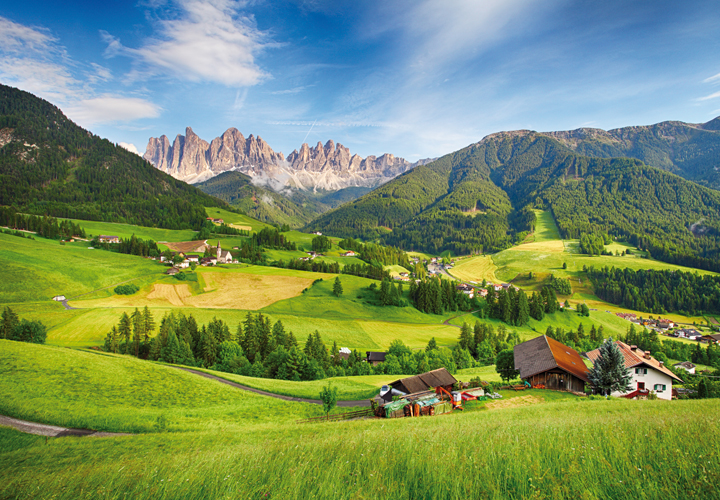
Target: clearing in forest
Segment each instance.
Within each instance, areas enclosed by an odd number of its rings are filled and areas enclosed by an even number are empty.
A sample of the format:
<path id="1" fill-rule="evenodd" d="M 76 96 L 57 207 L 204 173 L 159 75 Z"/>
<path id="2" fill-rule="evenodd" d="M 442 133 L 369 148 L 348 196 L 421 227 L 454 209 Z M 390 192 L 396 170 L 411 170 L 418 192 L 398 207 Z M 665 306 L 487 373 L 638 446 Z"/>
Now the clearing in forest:
<path id="1" fill-rule="evenodd" d="M 536 217 L 536 221 L 534 234 L 535 238 L 535 242 L 540 242 L 544 241 L 557 240 L 561 239 L 558 227 L 551 212 L 548 211 L 534 210 Z"/>

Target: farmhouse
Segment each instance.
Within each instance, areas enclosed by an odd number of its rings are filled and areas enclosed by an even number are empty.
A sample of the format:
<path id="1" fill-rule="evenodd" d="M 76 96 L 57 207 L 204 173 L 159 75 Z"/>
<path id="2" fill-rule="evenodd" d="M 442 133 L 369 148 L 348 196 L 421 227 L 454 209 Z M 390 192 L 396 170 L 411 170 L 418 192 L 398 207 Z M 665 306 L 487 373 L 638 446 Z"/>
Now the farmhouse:
<path id="1" fill-rule="evenodd" d="M 345 257 L 352 257 L 356 256 L 356 253 L 353 251 L 351 250 L 346 252 L 342 255 Z"/>
<path id="2" fill-rule="evenodd" d="M 702 340 L 705 342 L 712 343 L 720 343 L 720 334 L 710 334 L 702 336 Z"/>
<path id="3" fill-rule="evenodd" d="M 670 400 L 672 396 L 672 386 L 673 380 L 683 384 L 682 380 L 660 362 L 651 356 L 649 351 L 643 351 L 634 346 L 630 346 L 620 341 L 615 341 L 624 357 L 626 368 L 630 369 L 633 377 L 632 385 L 635 389 L 630 392 L 618 392 L 611 395 L 630 399 L 635 398 L 646 397 L 652 389 L 660 399 Z M 593 362 L 598 359 L 600 351 L 597 349 L 585 354 Z"/>
<path id="4" fill-rule="evenodd" d="M 120 240 L 118 236 L 104 235 L 100 235 L 98 238 L 100 243 L 120 243 Z"/>
<path id="5" fill-rule="evenodd" d="M 366 361 L 374 366 L 378 365 L 379 363 L 384 362 L 387 352 L 372 352 L 368 351 L 366 354 Z"/>
<path id="6" fill-rule="evenodd" d="M 345 347 L 341 347 L 338 351 L 337 355 L 339 359 L 345 359 L 345 360 L 349 359 L 351 352 L 350 348 Z"/>
<path id="7" fill-rule="evenodd" d="M 166 273 L 166 274 L 171 275 L 175 275 L 179 273 L 180 271 L 180 269 L 176 267 L 171 267 L 173 268 L 168 269 Z"/>
<path id="8" fill-rule="evenodd" d="M 588 379 L 588 370 L 581 356 L 573 349 L 549 337 L 544 335 L 515 346 L 514 351 L 515 368 L 520 371 L 520 378 L 527 381 L 534 387 L 543 386 L 548 389 L 575 392 L 583 392 Z"/>
<path id="9" fill-rule="evenodd" d="M 691 374 L 695 374 L 696 372 L 696 367 L 693 363 L 687 361 L 674 364 L 673 367 L 677 369 L 681 368 L 685 370 L 689 373 Z"/>
<path id="10" fill-rule="evenodd" d="M 63 295 L 58 295 L 52 298 L 54 299 L 51 300 L 58 301 L 62 301 L 66 300 L 66 297 Z"/>
<path id="11" fill-rule="evenodd" d="M 452 391 L 452 386 L 458 382 L 444 367 L 421 374 L 397 380 L 388 385 L 392 390 L 388 391 L 383 397 L 390 396 L 387 400 L 391 400 L 393 391 L 396 394 L 401 393 L 404 395 L 414 394 L 434 389 L 440 386 L 448 392 Z"/>

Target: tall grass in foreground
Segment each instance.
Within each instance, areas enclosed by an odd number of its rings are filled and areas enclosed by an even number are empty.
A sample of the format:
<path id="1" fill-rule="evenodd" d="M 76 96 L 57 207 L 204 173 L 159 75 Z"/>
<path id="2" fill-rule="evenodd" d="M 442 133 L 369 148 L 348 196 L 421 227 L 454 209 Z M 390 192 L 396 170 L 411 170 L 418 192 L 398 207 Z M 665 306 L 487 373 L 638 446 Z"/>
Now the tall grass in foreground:
<path id="1" fill-rule="evenodd" d="M 82 438 L 53 439 L 46 445 L 43 438 L 27 438 L 9 430 L 0 430 L 0 442 L 11 444 L 0 448 L 0 498 L 136 498 L 141 499 L 298 498 L 401 498 L 424 499 L 465 498 L 604 499 L 675 498 L 716 499 L 720 480 L 718 422 L 713 416 L 720 408 L 718 401 L 590 401 L 582 399 L 528 407 L 414 419 L 380 420 L 295 426 L 281 425 L 234 432 L 173 433 L 103 439 Z"/>

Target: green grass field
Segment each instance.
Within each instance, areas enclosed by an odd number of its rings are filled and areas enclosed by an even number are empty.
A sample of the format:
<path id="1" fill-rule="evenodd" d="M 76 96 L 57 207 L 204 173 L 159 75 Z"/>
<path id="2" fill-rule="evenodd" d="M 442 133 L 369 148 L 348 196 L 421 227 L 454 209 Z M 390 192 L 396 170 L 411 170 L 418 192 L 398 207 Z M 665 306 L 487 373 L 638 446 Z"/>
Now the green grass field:
<path id="1" fill-rule="evenodd" d="M 534 242 L 541 242 L 560 239 L 560 233 L 551 212 L 548 211 L 534 210 L 536 217 L 536 222 L 534 234 Z"/>
<path id="2" fill-rule="evenodd" d="M 161 277 L 166 268 L 157 262 L 133 256 L 119 254 L 102 250 L 89 250 L 86 245 L 60 245 L 58 241 L 39 238 L 31 240 L 0 234 L 0 261 L 3 265 L 4 278 L 0 283 L 0 303 L 7 304 L 50 300 L 55 295 L 63 295 L 73 297 L 99 289 L 142 277 L 153 276 Z"/>
<path id="3" fill-rule="evenodd" d="M 141 432 L 137 435 L 102 438 L 43 438 L 0 427 L 0 498 L 54 498 L 61 499 L 128 498 L 139 499 L 274 498 L 302 499 L 415 498 L 472 498 L 595 499 L 678 498 L 715 499 L 717 494 L 720 423 L 713 417 L 720 409 L 719 400 L 662 401 L 594 400 L 542 390 L 503 393 L 503 400 L 466 404 L 466 411 L 434 417 L 295 424 L 297 418 L 319 413 L 319 407 L 258 396 L 169 367 L 141 361 L 40 346 L 15 346 L 0 340 L 1 413 L 62 425 Z"/>
<path id="4" fill-rule="evenodd" d="M 183 241 L 191 241 L 196 231 L 188 230 L 174 230 L 159 228 L 152 228 L 130 224 L 90 221 L 74 219 L 69 219 L 80 226 L 86 231 L 88 239 L 98 235 L 113 235 L 123 238 L 130 238 L 133 234 L 137 237 L 143 239 L 150 239 L 156 241 L 168 241 L 172 242 Z"/>

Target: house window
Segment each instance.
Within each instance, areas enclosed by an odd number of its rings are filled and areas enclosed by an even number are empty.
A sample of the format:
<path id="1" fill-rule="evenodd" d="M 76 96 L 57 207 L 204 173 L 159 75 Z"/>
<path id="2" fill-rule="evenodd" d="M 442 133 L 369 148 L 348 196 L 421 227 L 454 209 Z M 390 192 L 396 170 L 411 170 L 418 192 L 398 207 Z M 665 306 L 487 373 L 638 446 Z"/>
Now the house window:
<path id="1" fill-rule="evenodd" d="M 635 368 L 635 374 L 642 375 L 646 375 L 647 373 L 647 368 Z"/>
<path id="2" fill-rule="evenodd" d="M 665 384 L 655 384 L 654 386 L 654 390 L 657 392 L 662 392 L 667 389 Z"/>

